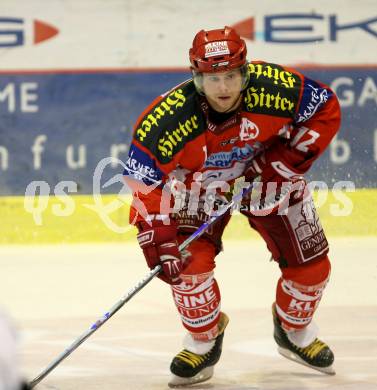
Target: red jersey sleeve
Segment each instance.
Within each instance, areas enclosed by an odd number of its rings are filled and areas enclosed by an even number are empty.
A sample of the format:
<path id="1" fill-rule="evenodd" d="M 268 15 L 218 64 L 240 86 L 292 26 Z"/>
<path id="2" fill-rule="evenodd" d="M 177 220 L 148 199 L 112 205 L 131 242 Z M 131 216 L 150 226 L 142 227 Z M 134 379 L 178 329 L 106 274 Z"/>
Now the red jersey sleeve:
<path id="1" fill-rule="evenodd" d="M 130 220 L 133 224 L 143 220 L 153 214 L 167 214 L 171 204 L 167 204 L 170 197 L 170 192 L 166 190 L 165 185 L 169 178 L 169 174 L 176 169 L 179 164 L 185 145 L 200 134 L 203 130 L 203 126 L 194 110 L 196 104 L 193 98 L 195 91 L 193 83 L 185 82 L 153 101 L 140 116 L 135 125 L 133 136 L 123 173 L 126 184 L 131 188 L 133 199 L 130 215 Z M 162 198 L 165 193 L 166 197 Z"/>
<path id="2" fill-rule="evenodd" d="M 289 145 L 292 151 L 298 156 L 298 160 L 295 165 L 300 167 L 304 172 L 308 170 L 313 162 L 318 158 L 327 147 L 339 129 L 340 125 L 341 115 L 340 106 L 336 95 L 327 85 L 318 82 L 301 75 L 302 79 L 302 84 L 299 101 L 296 109 L 296 113 L 290 133 L 290 140 Z"/>

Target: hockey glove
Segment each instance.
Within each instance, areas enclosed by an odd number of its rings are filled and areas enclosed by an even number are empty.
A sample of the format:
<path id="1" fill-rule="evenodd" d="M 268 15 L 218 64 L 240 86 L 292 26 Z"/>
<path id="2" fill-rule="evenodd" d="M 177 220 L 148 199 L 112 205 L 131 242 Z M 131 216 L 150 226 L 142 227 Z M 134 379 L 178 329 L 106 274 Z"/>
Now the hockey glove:
<path id="1" fill-rule="evenodd" d="M 259 207 L 262 209 L 269 205 L 268 209 L 272 212 L 276 211 L 278 207 L 285 198 L 289 202 L 290 195 L 293 191 L 302 190 L 303 175 L 308 168 L 303 169 L 302 167 L 305 163 L 303 156 L 282 143 L 278 142 L 261 154 L 255 157 L 246 168 L 244 173 L 245 179 L 247 182 L 257 181 L 256 189 L 243 200 L 243 206 L 249 205 Z M 274 204 L 278 205 L 276 207 L 270 206 Z"/>
<path id="2" fill-rule="evenodd" d="M 161 265 L 162 269 L 158 277 L 169 284 L 180 284 L 182 280 L 180 279 L 179 275 L 188 264 L 190 258 L 186 257 L 183 257 L 178 248 L 177 235 L 177 223 L 171 219 L 169 225 L 164 225 L 161 220 L 153 220 L 151 225 L 145 222 L 138 223 L 139 231 L 137 237 L 139 244 L 142 249 L 148 265 L 151 270 L 159 264 Z"/>
<path id="3" fill-rule="evenodd" d="M 281 183 L 283 182 L 300 180 L 307 169 L 302 169 L 298 168 L 304 160 L 302 155 L 290 149 L 284 144 L 279 142 L 272 146 L 260 155 L 256 156 L 247 166 L 244 174 L 247 181 L 253 181 L 256 177 L 260 176 L 262 182 L 266 183 L 271 182 Z"/>

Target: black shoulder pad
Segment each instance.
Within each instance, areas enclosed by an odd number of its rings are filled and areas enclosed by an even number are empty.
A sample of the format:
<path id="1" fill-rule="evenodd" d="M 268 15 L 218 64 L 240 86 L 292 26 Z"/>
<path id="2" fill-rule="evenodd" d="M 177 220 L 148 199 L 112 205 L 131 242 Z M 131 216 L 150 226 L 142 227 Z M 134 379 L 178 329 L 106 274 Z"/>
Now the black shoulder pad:
<path id="1" fill-rule="evenodd" d="M 283 117 L 294 117 L 299 100 L 302 83 L 300 75 L 287 70 L 283 67 L 277 64 L 258 62 L 251 62 L 248 66 L 250 74 L 250 80 L 247 87 L 244 92 L 244 103 L 247 111 L 255 113 Z"/>
<path id="2" fill-rule="evenodd" d="M 172 160 L 173 156 L 182 149 L 187 142 L 192 140 L 205 131 L 205 122 L 201 111 L 197 102 L 197 94 L 192 80 L 189 80 L 166 93 L 161 100 L 151 107 L 149 111 L 139 120 L 134 136 L 139 142 L 150 150 L 160 163 L 165 164 Z"/>

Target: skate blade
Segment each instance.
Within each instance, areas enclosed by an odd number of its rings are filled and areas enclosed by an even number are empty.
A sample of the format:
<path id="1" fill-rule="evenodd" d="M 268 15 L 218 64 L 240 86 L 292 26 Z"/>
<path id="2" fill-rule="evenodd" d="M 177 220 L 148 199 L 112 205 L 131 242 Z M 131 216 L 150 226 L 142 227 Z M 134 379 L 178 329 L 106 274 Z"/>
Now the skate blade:
<path id="1" fill-rule="evenodd" d="M 302 359 L 298 356 L 289 350 L 281 347 L 278 347 L 278 351 L 281 355 L 290 360 L 303 365 L 310 368 L 318 371 L 325 374 L 330 375 L 335 375 L 336 373 L 332 366 L 326 367 L 317 367 L 309 364 Z"/>
<path id="2" fill-rule="evenodd" d="M 214 372 L 214 366 L 210 366 L 205 368 L 193 377 L 186 377 L 188 378 L 177 376 L 173 374 L 172 375 L 168 385 L 171 388 L 183 387 L 198 383 L 204 382 L 212 377 Z"/>

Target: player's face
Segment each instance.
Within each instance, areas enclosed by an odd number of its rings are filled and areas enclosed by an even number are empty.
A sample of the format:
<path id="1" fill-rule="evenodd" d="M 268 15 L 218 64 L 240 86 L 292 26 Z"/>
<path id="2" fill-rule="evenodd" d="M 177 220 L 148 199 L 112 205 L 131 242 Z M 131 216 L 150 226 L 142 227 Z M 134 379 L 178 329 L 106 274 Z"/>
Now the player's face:
<path id="1" fill-rule="evenodd" d="M 226 112 L 236 108 L 241 99 L 241 90 L 243 81 L 240 69 L 228 70 L 230 71 L 211 73 L 203 73 L 203 91 L 210 105 L 215 111 L 222 112 Z"/>

